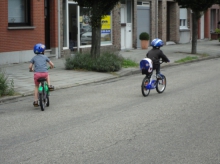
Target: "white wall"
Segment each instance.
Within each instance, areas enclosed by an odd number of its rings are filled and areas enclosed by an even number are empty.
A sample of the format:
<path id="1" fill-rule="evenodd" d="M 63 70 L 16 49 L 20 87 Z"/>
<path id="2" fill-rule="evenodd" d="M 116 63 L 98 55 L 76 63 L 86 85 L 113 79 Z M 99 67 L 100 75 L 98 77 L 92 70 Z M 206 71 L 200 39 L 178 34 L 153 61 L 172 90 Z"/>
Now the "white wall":
<path id="1" fill-rule="evenodd" d="M 0 53 L 0 65 L 7 64 L 17 63 L 26 62 L 30 61 L 33 56 L 34 58 L 35 53 L 34 55 L 33 50 L 29 50 L 25 51 L 18 51 L 8 52 Z"/>
<path id="2" fill-rule="evenodd" d="M 190 30 L 180 30 L 180 38 L 179 43 L 189 43 L 190 41 Z"/>

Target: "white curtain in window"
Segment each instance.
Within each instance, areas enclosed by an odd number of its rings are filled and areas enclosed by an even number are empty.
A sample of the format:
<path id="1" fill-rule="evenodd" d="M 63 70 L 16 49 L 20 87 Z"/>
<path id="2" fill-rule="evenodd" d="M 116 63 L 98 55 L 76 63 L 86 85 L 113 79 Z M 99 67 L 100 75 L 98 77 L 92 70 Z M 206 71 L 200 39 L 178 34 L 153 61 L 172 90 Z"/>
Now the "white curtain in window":
<path id="1" fill-rule="evenodd" d="M 180 11 L 180 19 L 187 19 L 187 9 L 185 8 L 181 8 Z"/>
<path id="2" fill-rule="evenodd" d="M 8 22 L 11 23 L 24 23 L 25 21 L 25 0 L 8 0 Z"/>

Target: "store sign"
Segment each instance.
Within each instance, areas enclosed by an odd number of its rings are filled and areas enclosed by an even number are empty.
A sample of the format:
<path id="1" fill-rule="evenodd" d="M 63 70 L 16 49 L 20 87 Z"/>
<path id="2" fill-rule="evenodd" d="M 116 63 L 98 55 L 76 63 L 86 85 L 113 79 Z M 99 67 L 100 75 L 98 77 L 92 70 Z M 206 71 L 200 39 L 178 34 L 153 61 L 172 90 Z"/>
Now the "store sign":
<path id="1" fill-rule="evenodd" d="M 102 29 L 101 27 L 102 31 L 104 29 L 111 29 L 111 16 L 109 15 L 107 16 L 105 16 L 101 21 L 102 25 Z"/>

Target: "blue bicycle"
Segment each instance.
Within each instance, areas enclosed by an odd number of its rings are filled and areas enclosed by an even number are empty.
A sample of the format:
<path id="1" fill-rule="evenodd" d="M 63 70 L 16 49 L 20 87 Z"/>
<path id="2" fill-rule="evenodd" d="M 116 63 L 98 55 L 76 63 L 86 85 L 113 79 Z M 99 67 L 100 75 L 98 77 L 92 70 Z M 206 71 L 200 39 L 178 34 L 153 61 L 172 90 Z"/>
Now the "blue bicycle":
<path id="1" fill-rule="evenodd" d="M 142 74 L 146 75 L 145 76 L 142 82 L 141 87 L 142 95 L 145 97 L 149 95 L 150 91 L 150 90 L 157 89 L 155 90 L 159 93 L 163 93 L 165 91 L 166 87 L 166 82 L 167 84 L 166 77 L 162 74 L 160 74 L 156 76 L 157 75 L 153 75 L 153 72 L 149 73 L 144 69 L 142 69 Z M 162 62 L 164 61 L 160 61 L 160 64 L 164 63 Z M 156 77 L 154 80 L 153 77 Z"/>

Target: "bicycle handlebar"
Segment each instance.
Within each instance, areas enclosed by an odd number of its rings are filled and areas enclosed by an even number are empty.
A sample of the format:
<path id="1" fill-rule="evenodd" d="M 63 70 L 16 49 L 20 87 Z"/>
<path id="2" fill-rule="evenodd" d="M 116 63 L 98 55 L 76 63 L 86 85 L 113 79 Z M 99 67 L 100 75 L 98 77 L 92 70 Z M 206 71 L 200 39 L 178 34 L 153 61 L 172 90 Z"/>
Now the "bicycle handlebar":
<path id="1" fill-rule="evenodd" d="M 34 72 L 34 69 L 30 70 L 32 69 L 29 69 L 29 72 Z M 47 66 L 47 70 L 51 69 L 50 65 L 48 68 Z M 52 67 L 55 68 L 55 67 L 56 66 Z"/>
<path id="2" fill-rule="evenodd" d="M 165 62 L 166 63 L 171 61 L 165 61 L 161 59 L 159 61 L 160 65 L 161 64 Z"/>

